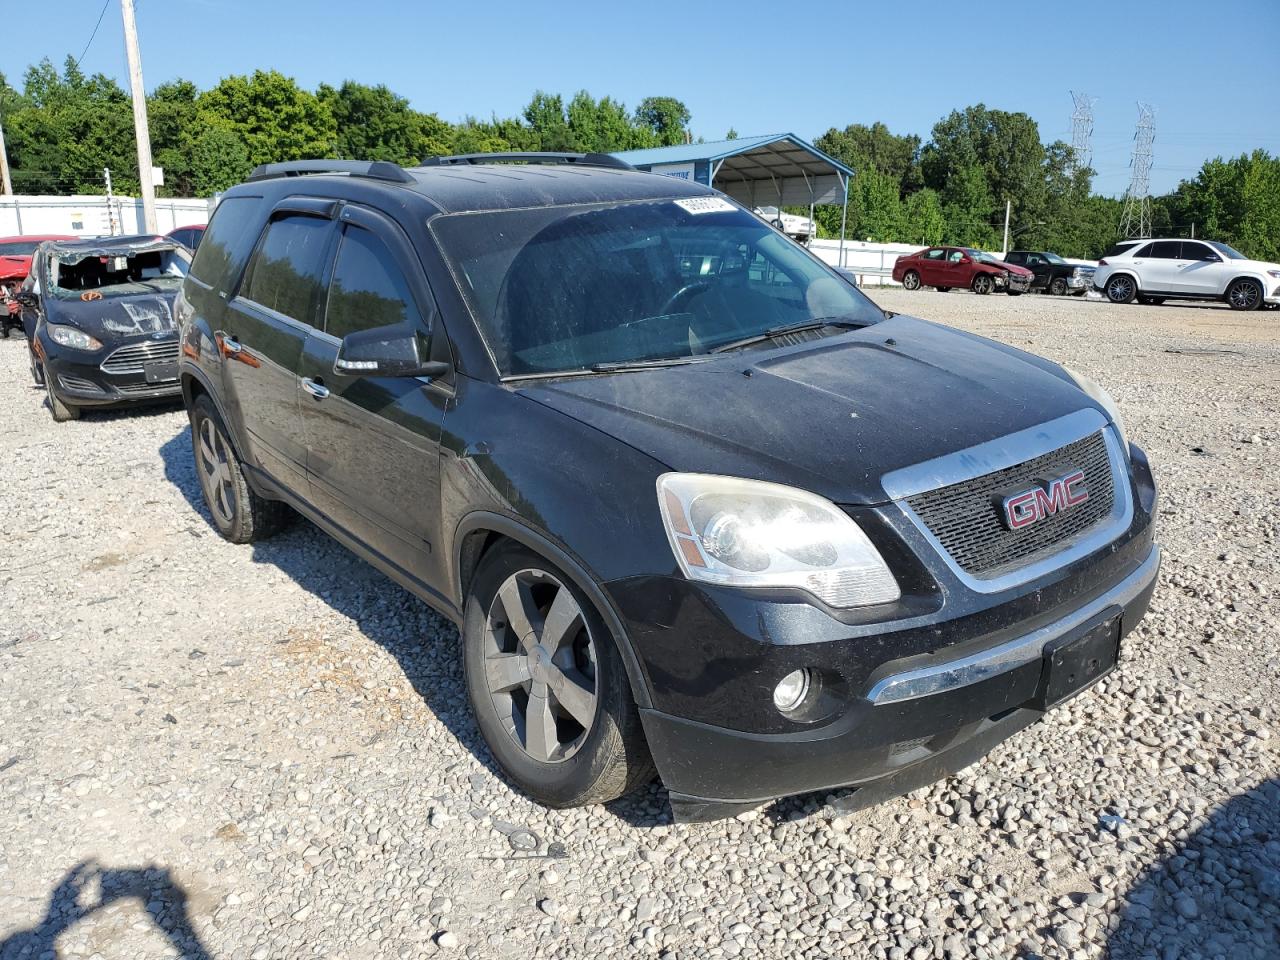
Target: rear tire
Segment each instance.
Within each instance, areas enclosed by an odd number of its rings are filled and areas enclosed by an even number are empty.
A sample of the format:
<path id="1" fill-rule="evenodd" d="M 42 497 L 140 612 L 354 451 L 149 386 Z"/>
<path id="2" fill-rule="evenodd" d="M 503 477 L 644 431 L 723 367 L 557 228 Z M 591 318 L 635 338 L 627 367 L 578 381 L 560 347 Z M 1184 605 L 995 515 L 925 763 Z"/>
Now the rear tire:
<path id="1" fill-rule="evenodd" d="M 971 288 L 974 293 L 980 295 L 989 295 L 994 288 L 994 281 L 989 274 L 979 273 L 973 279 L 971 283 Z"/>
<path id="2" fill-rule="evenodd" d="M 81 409 L 77 406 L 64 402 L 58 393 L 52 379 L 48 373 L 47 366 L 41 363 L 42 377 L 45 384 L 47 394 L 47 398 L 53 421 L 60 423 L 80 419 Z"/>
<path id="3" fill-rule="evenodd" d="M 558 808 L 606 802 L 625 795 L 653 778 L 654 770 L 625 669 L 614 639 L 592 602 L 562 573 L 538 555 L 510 541 L 494 548 L 482 560 L 467 596 L 462 636 L 466 688 L 481 733 L 502 770 L 521 790 L 541 804 Z"/>
<path id="4" fill-rule="evenodd" d="M 211 400 L 203 394 L 196 399 L 190 414 L 193 449 L 196 470 L 204 497 L 215 527 L 221 536 L 233 543 L 248 543 L 268 537 L 283 527 L 293 515 L 287 504 L 262 498 L 250 488 L 235 450 L 230 442 L 225 428 Z"/>
<path id="5" fill-rule="evenodd" d="M 1067 292 L 1067 283 L 1064 277 L 1060 277 L 1053 279 L 1049 289 L 1050 294 L 1056 296 L 1064 296 Z"/>
<path id="6" fill-rule="evenodd" d="M 1133 278 L 1126 274 L 1119 274 L 1111 277 L 1108 281 L 1105 289 L 1107 297 L 1112 303 L 1123 304 L 1132 302 L 1137 295 L 1137 285 Z"/>
<path id="7" fill-rule="evenodd" d="M 913 270 L 908 270 L 904 276 L 902 282 L 904 288 L 910 291 L 915 291 L 920 289 L 921 285 L 921 279 L 919 273 Z"/>
<path id="8" fill-rule="evenodd" d="M 1246 311 L 1255 310 L 1262 304 L 1264 293 L 1261 287 L 1256 281 L 1248 279 L 1238 279 L 1228 287 L 1225 298 L 1232 309 Z"/>

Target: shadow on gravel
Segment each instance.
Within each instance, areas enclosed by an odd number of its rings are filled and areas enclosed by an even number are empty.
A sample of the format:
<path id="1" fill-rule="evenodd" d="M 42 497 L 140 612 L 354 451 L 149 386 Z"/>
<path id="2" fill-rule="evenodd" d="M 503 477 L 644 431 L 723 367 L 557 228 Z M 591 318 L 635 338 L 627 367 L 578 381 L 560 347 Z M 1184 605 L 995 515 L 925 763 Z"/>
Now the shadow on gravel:
<path id="1" fill-rule="evenodd" d="M 1113 960 L 1136 960 L 1150 957 L 1162 960 L 1195 960 L 1220 957 L 1229 960 L 1274 960 L 1280 956 L 1280 779 L 1274 779 L 1227 801 L 1211 814 L 1205 826 L 1189 838 L 1179 851 L 1144 874 L 1126 896 L 1119 914 L 1120 925 L 1109 941 L 1107 955 Z"/>
<path id="2" fill-rule="evenodd" d="M 413 690 L 463 747 L 470 751 L 492 776 L 507 782 L 473 721 L 463 677 L 457 627 L 310 523 L 301 520 L 286 531 L 252 546 L 253 562 L 273 565 L 288 575 L 295 583 L 359 625 L 361 632 L 396 658 Z M 216 535 L 195 470 L 190 431 L 183 429 L 159 447 L 167 479 L 176 486 L 207 526 L 211 535 Z M 634 827 L 650 827 L 673 823 L 666 790 L 656 783 L 605 806 L 615 816 Z M 473 775 L 471 788 L 479 795 L 493 788 L 489 776 Z"/>
<path id="3" fill-rule="evenodd" d="M 135 899 L 145 910 L 178 954 L 190 960 L 209 960 L 210 956 L 194 930 L 187 907 L 187 893 L 167 869 L 155 866 L 136 869 L 107 869 L 93 861 L 85 861 L 71 868 L 51 893 L 44 918 L 33 928 L 17 932 L 0 942 L 0 960 L 38 960 L 59 955 L 56 945 L 58 937 L 83 920 L 123 900 Z"/>

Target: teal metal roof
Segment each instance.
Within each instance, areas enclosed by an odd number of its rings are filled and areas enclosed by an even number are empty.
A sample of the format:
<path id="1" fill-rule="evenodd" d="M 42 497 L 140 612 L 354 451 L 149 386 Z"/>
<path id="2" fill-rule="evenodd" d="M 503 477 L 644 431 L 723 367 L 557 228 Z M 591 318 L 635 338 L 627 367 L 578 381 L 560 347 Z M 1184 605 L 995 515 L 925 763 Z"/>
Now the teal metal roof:
<path id="1" fill-rule="evenodd" d="M 798 150 L 789 151 L 793 157 L 803 152 L 812 155 L 812 160 L 803 165 L 817 167 L 828 165 L 846 176 L 854 176 L 854 171 L 804 140 L 791 133 L 780 133 L 765 136 L 743 137 L 737 139 L 616 152 L 612 154 L 636 167 L 644 168 L 664 164 L 724 160 L 784 141 L 791 141 Z"/>

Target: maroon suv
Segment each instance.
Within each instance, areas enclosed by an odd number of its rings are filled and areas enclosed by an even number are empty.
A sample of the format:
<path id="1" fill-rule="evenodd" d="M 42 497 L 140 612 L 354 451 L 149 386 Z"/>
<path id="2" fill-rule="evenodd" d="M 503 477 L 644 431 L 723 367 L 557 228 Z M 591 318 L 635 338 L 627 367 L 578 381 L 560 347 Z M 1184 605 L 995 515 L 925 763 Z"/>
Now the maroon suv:
<path id="1" fill-rule="evenodd" d="M 916 253 L 900 256 L 895 263 L 892 278 L 909 290 L 916 290 L 924 286 L 933 286 L 944 292 L 953 288 L 967 288 L 983 296 L 999 290 L 1015 296 L 1027 291 L 1034 275 L 1030 270 L 999 260 L 989 254 L 968 247 L 931 247 Z"/>

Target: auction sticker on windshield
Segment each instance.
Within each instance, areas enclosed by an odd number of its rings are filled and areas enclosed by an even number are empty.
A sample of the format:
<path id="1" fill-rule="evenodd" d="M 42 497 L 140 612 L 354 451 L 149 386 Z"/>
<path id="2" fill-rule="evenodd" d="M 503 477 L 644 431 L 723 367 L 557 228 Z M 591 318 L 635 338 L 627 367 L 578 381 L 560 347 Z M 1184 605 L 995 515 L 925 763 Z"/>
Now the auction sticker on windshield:
<path id="1" fill-rule="evenodd" d="M 718 212 L 732 212 L 735 208 L 732 204 L 723 199 L 715 197 L 700 197 L 675 200 L 675 204 L 691 214 L 702 214 Z"/>

